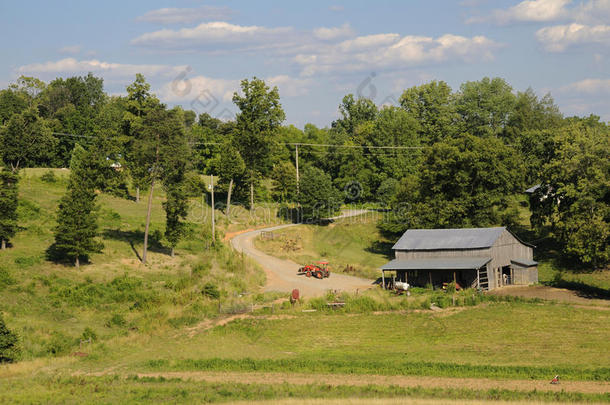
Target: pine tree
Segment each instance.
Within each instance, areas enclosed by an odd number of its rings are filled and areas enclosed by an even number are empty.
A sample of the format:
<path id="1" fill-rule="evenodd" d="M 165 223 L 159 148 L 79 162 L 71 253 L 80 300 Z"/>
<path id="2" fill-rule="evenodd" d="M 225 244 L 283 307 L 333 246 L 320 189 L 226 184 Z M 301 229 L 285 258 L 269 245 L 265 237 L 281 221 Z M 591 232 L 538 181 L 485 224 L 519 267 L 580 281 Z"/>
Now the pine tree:
<path id="1" fill-rule="evenodd" d="M 166 188 L 166 193 L 167 199 L 163 204 L 166 214 L 166 225 L 165 236 L 171 248 L 171 255 L 173 258 L 175 247 L 185 233 L 185 224 L 181 221 L 187 216 L 187 202 L 186 195 L 181 185 L 176 187 Z"/>
<path id="2" fill-rule="evenodd" d="M 57 225 L 55 229 L 55 242 L 49 249 L 49 258 L 60 261 L 73 261 L 76 267 L 80 267 L 80 258 L 88 259 L 89 254 L 100 251 L 103 245 L 95 239 L 98 231 L 95 186 L 97 179 L 94 153 L 86 151 L 78 145 L 74 150 L 71 162 L 71 173 L 67 192 L 60 201 L 58 210 Z"/>
<path id="3" fill-rule="evenodd" d="M 14 362 L 17 358 L 19 354 L 18 336 L 7 328 L 3 319 L 0 314 L 0 363 L 9 363 Z"/>
<path id="4" fill-rule="evenodd" d="M 5 251 L 7 243 L 15 234 L 17 226 L 18 186 L 18 175 L 6 168 L 0 169 L 0 249 Z"/>

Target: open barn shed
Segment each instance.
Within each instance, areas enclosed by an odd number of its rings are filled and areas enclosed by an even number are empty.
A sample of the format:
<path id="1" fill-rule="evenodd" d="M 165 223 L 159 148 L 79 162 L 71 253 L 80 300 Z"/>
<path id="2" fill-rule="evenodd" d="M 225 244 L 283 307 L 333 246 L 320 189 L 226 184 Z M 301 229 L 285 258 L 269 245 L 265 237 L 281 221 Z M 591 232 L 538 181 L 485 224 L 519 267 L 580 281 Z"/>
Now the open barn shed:
<path id="1" fill-rule="evenodd" d="M 385 289 L 395 281 L 406 282 L 414 286 L 426 286 L 441 287 L 444 283 L 455 282 L 462 288 L 474 288 L 489 290 L 507 285 L 526 285 L 536 283 L 538 279 L 537 263 L 533 259 L 533 246 L 523 242 L 504 227 L 488 228 L 444 229 L 411 229 L 406 231 L 393 247 L 395 259 L 382 266 L 382 281 Z"/>

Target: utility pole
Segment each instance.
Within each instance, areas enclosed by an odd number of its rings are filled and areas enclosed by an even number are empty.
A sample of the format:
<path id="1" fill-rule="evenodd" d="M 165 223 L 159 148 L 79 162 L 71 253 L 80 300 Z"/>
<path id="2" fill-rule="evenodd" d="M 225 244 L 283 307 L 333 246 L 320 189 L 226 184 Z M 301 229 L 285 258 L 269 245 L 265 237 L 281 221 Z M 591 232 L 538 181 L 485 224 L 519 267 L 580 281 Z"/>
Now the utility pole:
<path id="1" fill-rule="evenodd" d="M 212 231 L 212 244 L 215 244 L 215 210 L 214 189 L 214 182 L 213 175 L 210 175 L 210 179 L 211 199 L 211 203 L 212 209 L 211 213 Z"/>
<path id="2" fill-rule="evenodd" d="M 295 152 L 296 172 L 296 184 L 297 196 L 299 193 L 299 161 L 298 148 L 298 144 L 296 144 L 295 147 Z"/>

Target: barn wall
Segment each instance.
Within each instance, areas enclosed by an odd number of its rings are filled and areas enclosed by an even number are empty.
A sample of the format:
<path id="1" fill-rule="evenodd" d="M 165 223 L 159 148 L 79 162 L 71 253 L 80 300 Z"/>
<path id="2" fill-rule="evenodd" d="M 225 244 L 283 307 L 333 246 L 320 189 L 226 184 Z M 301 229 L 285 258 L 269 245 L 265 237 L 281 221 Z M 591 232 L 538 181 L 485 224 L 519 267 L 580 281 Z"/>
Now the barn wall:
<path id="1" fill-rule="evenodd" d="M 415 251 L 395 250 L 395 255 L 396 259 L 404 260 L 419 259 L 435 258 L 458 257 L 490 257 L 490 248 L 485 248 L 483 249 L 475 249 L 453 250 L 435 250 Z"/>
<path id="2" fill-rule="evenodd" d="M 516 238 L 509 232 L 505 230 L 496 241 L 490 250 L 490 257 L 492 258 L 491 265 L 492 269 L 500 268 L 511 264 L 511 259 L 516 259 L 520 258 L 532 260 L 533 258 L 533 250 L 530 246 L 525 245 Z"/>

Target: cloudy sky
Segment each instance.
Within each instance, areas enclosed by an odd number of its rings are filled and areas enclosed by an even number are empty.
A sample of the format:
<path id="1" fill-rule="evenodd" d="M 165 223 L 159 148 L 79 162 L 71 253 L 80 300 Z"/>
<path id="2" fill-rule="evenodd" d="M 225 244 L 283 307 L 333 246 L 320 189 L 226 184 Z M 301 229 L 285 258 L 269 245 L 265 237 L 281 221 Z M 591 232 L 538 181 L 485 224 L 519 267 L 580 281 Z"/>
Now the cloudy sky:
<path id="1" fill-rule="evenodd" d="M 582 115 L 594 113 L 610 121 L 610 0 L 545 0 L 511 1 L 498 0 L 320 1 L 173 1 L 4 1 L 0 3 L 0 39 L 2 54 L 0 65 L 0 86 L 4 87 L 21 75 L 36 76 L 48 81 L 56 77 L 93 73 L 104 78 L 107 92 L 121 95 L 137 71 L 143 73 L 163 102 L 228 119 L 236 112 L 230 98 L 243 78 L 256 76 L 278 86 L 287 115 L 287 122 L 301 127 L 309 122 L 326 127 L 337 115 L 337 107 L 344 95 L 348 93 L 371 98 L 378 104 L 395 104 L 403 89 L 435 79 L 447 81 L 455 90 L 465 81 L 497 76 L 505 78 L 517 91 L 531 86 L 540 96 L 550 91 L 564 113 Z"/>

